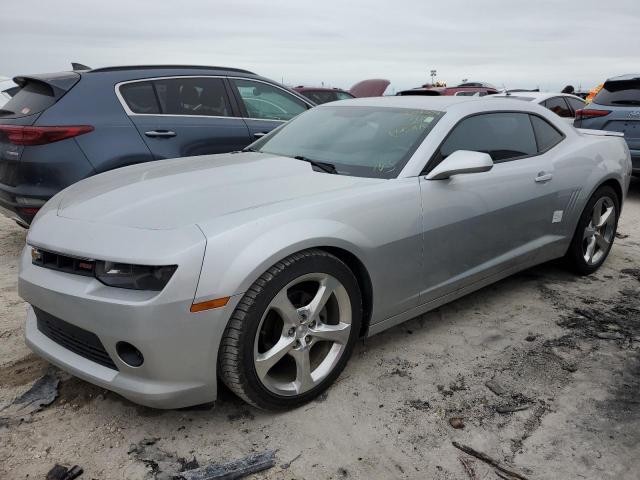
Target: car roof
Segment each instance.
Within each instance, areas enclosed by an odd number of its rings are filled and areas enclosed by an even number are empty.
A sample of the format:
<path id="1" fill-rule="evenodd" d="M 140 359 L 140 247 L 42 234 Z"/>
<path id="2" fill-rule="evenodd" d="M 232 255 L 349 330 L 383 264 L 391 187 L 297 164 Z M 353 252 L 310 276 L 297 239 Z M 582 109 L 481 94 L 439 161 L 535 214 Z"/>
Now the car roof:
<path id="1" fill-rule="evenodd" d="M 637 74 L 627 74 L 609 78 L 605 81 L 607 82 L 618 81 L 639 80 L 640 80 L 640 73 L 635 73 Z"/>
<path id="2" fill-rule="evenodd" d="M 92 73 L 122 71 L 137 70 L 135 71 L 146 70 L 207 70 L 224 71 L 249 74 L 251 75 L 255 75 L 255 73 L 247 70 L 232 67 L 193 65 L 179 65 L 172 64 L 168 65 L 141 65 L 119 66 L 113 66 L 87 70 L 83 70 L 83 72 Z"/>
<path id="3" fill-rule="evenodd" d="M 140 79 L 176 76 L 196 76 L 205 75 L 237 77 L 259 79 L 264 78 L 247 70 L 232 67 L 216 66 L 188 65 L 132 65 L 130 66 L 117 66 L 100 68 L 74 72 L 79 74 L 84 78 L 92 78 L 107 77 L 111 80 L 119 82 Z"/>
<path id="4" fill-rule="evenodd" d="M 562 97 L 568 97 L 577 99 L 583 101 L 581 98 L 574 95 L 565 93 L 545 92 L 516 92 L 508 94 L 504 93 L 499 93 L 490 96 L 494 97 L 512 97 L 516 99 L 529 98 L 533 101 L 542 101 L 547 99 L 561 96 Z"/>
<path id="5" fill-rule="evenodd" d="M 424 109 L 440 111 L 445 111 L 455 105 L 470 102 L 477 101 L 483 97 L 441 96 L 419 96 L 394 96 L 372 97 L 364 97 L 346 100 L 342 100 L 335 102 L 331 102 L 331 106 L 344 105 L 350 105 L 380 107 Z"/>
<path id="6" fill-rule="evenodd" d="M 511 99 L 507 97 L 489 98 L 493 96 L 476 97 L 460 96 L 385 96 L 383 97 L 365 97 L 346 100 L 342 100 L 321 105 L 314 108 L 324 108 L 336 106 L 356 106 L 390 108 L 402 108 L 453 113 L 455 118 L 478 113 L 496 111 L 515 111 L 535 113 L 544 116 L 551 112 L 536 102 L 526 102 L 516 99 Z"/>

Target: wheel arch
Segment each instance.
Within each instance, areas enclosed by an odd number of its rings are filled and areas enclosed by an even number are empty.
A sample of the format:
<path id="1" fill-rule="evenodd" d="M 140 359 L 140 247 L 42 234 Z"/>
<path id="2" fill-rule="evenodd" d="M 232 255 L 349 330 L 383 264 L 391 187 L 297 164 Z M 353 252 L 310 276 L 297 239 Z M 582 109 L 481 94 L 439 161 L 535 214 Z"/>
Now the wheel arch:
<path id="1" fill-rule="evenodd" d="M 323 250 L 333 255 L 345 263 L 354 274 L 358 282 L 362 297 L 363 316 L 359 335 L 362 339 L 367 335 L 373 312 L 373 287 L 370 275 L 364 263 L 353 253 L 343 248 L 331 246 L 318 246 L 317 249 Z"/>
<path id="2" fill-rule="evenodd" d="M 610 178 L 605 180 L 598 185 L 596 187 L 591 194 L 589 198 L 600 188 L 604 186 L 610 186 L 615 192 L 618 198 L 619 204 L 621 208 L 624 200 L 623 188 L 618 179 Z"/>

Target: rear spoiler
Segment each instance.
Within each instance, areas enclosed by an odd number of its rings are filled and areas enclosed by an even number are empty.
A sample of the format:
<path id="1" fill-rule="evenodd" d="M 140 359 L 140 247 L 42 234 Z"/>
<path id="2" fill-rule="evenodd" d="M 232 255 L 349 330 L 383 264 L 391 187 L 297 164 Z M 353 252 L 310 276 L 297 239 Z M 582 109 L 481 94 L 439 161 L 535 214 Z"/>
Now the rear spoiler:
<path id="1" fill-rule="evenodd" d="M 581 134 L 585 135 L 598 136 L 624 137 L 624 132 L 609 131 L 590 129 L 577 128 L 576 130 Z"/>
<path id="2" fill-rule="evenodd" d="M 52 89 L 55 98 L 59 98 L 71 89 L 80 79 L 80 74 L 73 72 L 61 72 L 63 73 L 41 74 L 26 76 L 18 76 L 13 78 L 13 80 L 18 86 L 23 87 L 30 82 L 40 83 L 46 85 Z"/>

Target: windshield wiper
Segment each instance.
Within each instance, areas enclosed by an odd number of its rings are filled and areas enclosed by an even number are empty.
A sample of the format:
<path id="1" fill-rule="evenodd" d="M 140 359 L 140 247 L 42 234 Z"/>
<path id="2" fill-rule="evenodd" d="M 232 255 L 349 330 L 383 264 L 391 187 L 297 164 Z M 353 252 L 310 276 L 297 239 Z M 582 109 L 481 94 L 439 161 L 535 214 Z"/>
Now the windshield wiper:
<path id="1" fill-rule="evenodd" d="M 241 150 L 243 152 L 258 152 L 260 151 L 256 149 L 251 147 L 247 147 Z"/>
<path id="2" fill-rule="evenodd" d="M 296 156 L 291 157 L 298 160 L 304 161 L 321 170 L 326 173 L 335 174 L 339 174 L 336 168 L 333 164 L 325 162 L 316 161 L 300 155 L 296 155 Z"/>
<path id="3" fill-rule="evenodd" d="M 640 105 L 640 100 L 615 100 L 610 103 L 616 104 L 625 105 Z"/>
<path id="4" fill-rule="evenodd" d="M 15 113 L 15 112 L 5 109 L 0 109 L 0 115 L 14 115 Z"/>

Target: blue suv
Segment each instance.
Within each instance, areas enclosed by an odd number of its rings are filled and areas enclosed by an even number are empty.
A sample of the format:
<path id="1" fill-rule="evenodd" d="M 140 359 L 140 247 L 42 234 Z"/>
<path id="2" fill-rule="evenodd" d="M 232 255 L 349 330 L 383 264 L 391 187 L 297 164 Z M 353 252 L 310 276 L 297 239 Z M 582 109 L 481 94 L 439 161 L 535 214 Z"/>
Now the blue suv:
<path id="1" fill-rule="evenodd" d="M 623 132 L 631 153 L 633 174 L 637 176 L 640 175 L 640 74 L 631 74 L 610 78 L 604 83 L 603 87 L 595 96 L 592 102 L 582 109 L 576 111 L 574 126 L 578 128 L 594 129 Z"/>
<path id="2" fill-rule="evenodd" d="M 27 227 L 40 207 L 57 192 L 84 178 L 123 166 L 160 159 L 229 152 L 241 149 L 315 104 L 296 92 L 245 70 L 220 67 L 183 66 L 128 66 L 15 77 L 19 90 L 0 110 L 0 211 Z"/>

